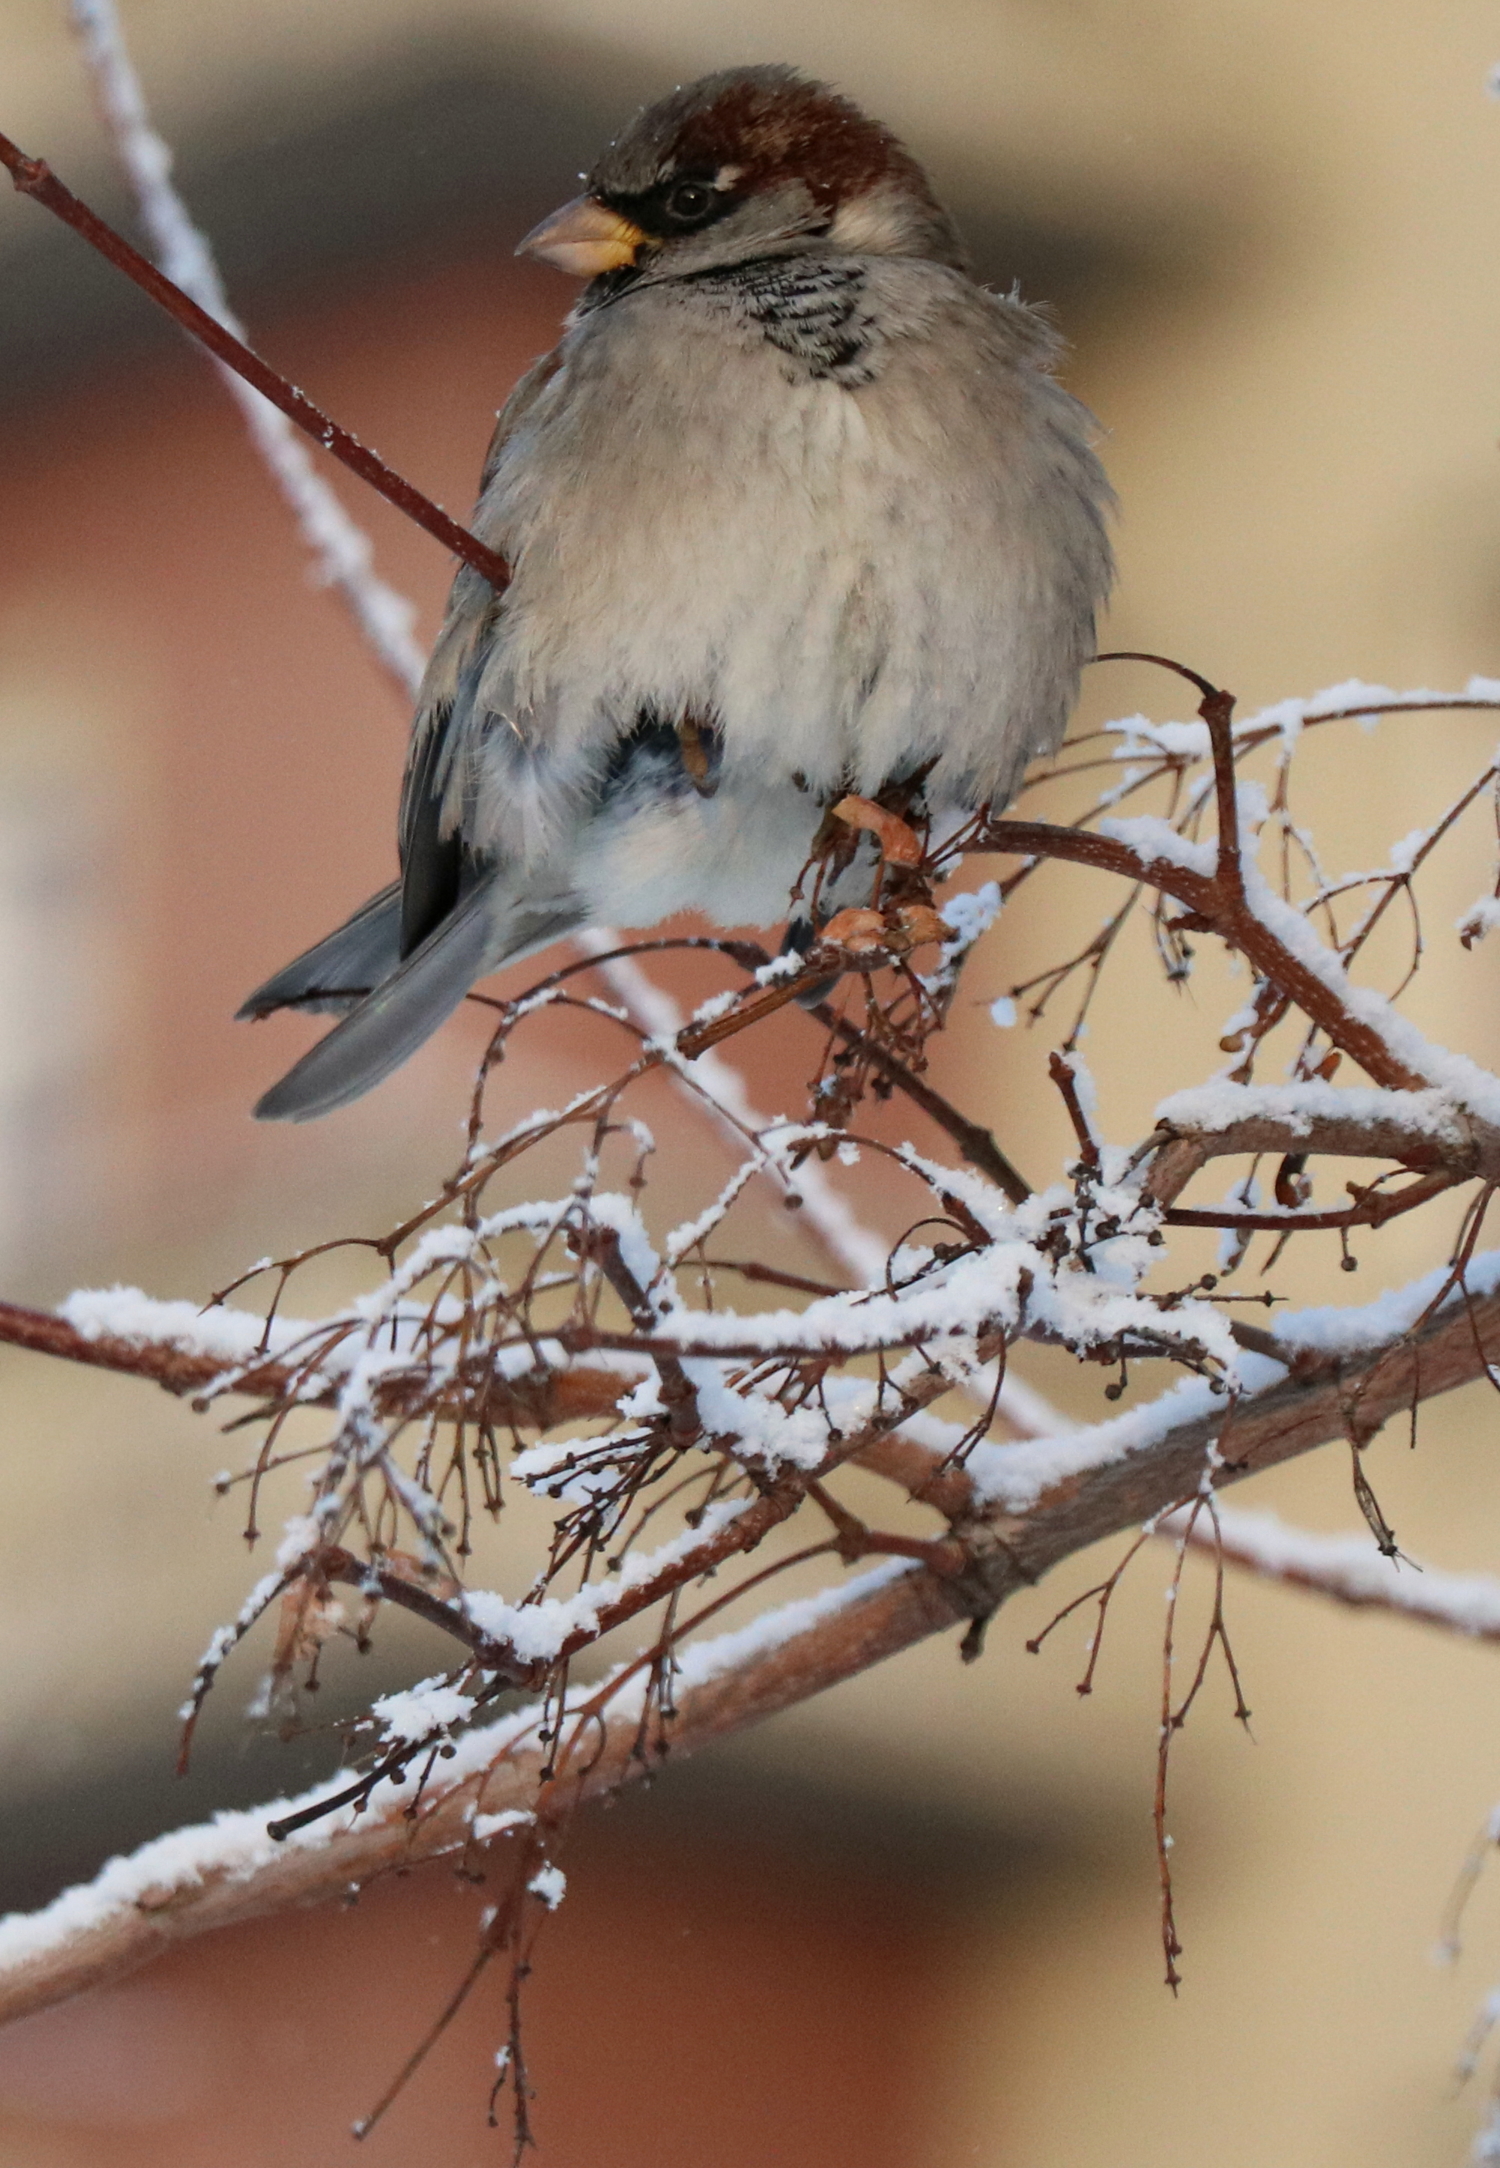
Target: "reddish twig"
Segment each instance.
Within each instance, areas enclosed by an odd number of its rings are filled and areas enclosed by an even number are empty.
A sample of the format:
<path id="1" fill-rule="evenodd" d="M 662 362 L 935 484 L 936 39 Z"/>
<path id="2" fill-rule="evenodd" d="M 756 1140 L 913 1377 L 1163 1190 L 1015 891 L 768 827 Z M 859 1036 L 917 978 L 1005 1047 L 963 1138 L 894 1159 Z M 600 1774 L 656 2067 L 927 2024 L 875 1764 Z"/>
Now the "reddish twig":
<path id="1" fill-rule="evenodd" d="M 1095 657 L 1096 662 L 1141 661 L 1167 670 L 1192 683 L 1200 694 L 1199 715 L 1208 727 L 1213 756 L 1219 828 L 1218 849 L 1220 883 L 1228 900 L 1243 901 L 1244 886 L 1239 837 L 1238 805 L 1235 778 L 1236 751 L 1232 731 L 1234 696 L 1213 684 L 1191 668 L 1171 658 L 1143 651 L 1112 651 Z"/>
<path id="2" fill-rule="evenodd" d="M 1003 1151 L 991 1131 L 963 1114 L 912 1069 L 847 1018 L 839 1016 L 827 1002 L 818 1003 L 809 1013 L 922 1110 L 953 1141 L 962 1157 L 994 1183 L 1013 1204 L 1023 1204 L 1032 1193 L 1032 1187 Z"/>
<path id="3" fill-rule="evenodd" d="M 1216 878 L 1163 855 L 1146 857 L 1119 840 L 1083 830 L 1001 818 L 984 823 L 965 844 L 967 850 L 1003 852 L 1030 859 L 1056 858 L 1148 884 L 1184 903 L 1197 922 L 1243 953 L 1257 974 L 1280 989 L 1377 1083 L 1391 1090 L 1427 1089 L 1432 1080 L 1403 1063 L 1375 1028 L 1350 1012 L 1330 985 L 1283 944 L 1245 902 L 1228 899 Z"/>
<path id="4" fill-rule="evenodd" d="M 206 1394 L 215 1388 L 256 1399 L 276 1401 L 298 1390 L 300 1368 L 275 1358 L 233 1361 L 160 1342 L 86 1335 L 61 1317 L 0 1301 L 0 1345 L 11 1345 L 154 1382 L 178 1398 Z M 492 1420 L 525 1428 L 549 1429 L 560 1423 L 613 1417 L 630 1380 L 618 1371 L 580 1366 L 505 1380 L 491 1375 L 482 1382 L 483 1412 Z M 397 1411 L 409 1403 L 426 1382 L 422 1373 L 391 1374 L 377 1387 L 376 1400 Z M 300 1397 L 298 1405 L 328 1406 L 337 1398 L 335 1386 Z"/>
<path id="5" fill-rule="evenodd" d="M 1356 1202 L 1349 1207 L 1291 1213 L 1173 1206 L 1165 1215 L 1165 1224 L 1246 1232 L 1272 1231 L 1283 1237 L 1302 1232 L 1343 1230 L 1362 1226 L 1375 1228 L 1448 1192 L 1460 1177 L 1437 1174 L 1412 1183 L 1398 1193 L 1386 1194 L 1349 1185 Z"/>
<path id="6" fill-rule="evenodd" d="M 330 417 L 195 302 L 67 188 L 43 160 L 27 156 L 10 138 L 0 133 L 0 163 L 9 169 L 16 189 L 47 208 L 127 276 L 185 330 L 283 412 L 289 420 L 503 593 L 511 578 L 506 561 L 436 505 Z"/>
<path id="7" fill-rule="evenodd" d="M 1080 1092 L 1074 1058 L 1055 1051 L 1049 1056 L 1049 1075 L 1064 1101 L 1079 1149 L 1079 1165 L 1090 1173 L 1096 1173 L 1100 1164 L 1099 1145 L 1090 1125 Z"/>

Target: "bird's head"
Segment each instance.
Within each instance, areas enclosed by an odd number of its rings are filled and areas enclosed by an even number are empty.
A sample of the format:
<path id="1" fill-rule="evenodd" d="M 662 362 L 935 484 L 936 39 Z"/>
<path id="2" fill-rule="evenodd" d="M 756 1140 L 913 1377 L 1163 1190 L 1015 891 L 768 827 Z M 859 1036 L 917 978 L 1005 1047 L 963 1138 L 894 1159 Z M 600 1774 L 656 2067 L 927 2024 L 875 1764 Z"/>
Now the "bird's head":
<path id="1" fill-rule="evenodd" d="M 518 250 L 582 278 L 649 273 L 653 278 L 689 275 L 763 257 L 829 248 L 845 253 L 909 255 L 967 268 L 962 243 L 922 169 L 890 131 L 837 93 L 788 67 L 764 65 L 716 73 L 683 87 L 643 111 L 603 154 L 586 179 L 586 191 L 532 230 Z"/>

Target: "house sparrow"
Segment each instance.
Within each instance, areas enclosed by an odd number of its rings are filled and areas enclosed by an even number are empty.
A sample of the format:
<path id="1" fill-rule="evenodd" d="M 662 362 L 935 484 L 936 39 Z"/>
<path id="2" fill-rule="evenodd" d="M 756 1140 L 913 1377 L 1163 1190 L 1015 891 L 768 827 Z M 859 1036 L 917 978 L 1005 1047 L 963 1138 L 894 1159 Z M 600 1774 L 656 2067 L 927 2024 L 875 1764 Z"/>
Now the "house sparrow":
<path id="1" fill-rule="evenodd" d="M 348 1012 L 257 1105 L 261 1118 L 308 1119 L 355 1099 L 405 1061 L 487 972 L 595 922 L 642 929 L 688 909 L 722 925 L 780 922 L 830 802 L 907 781 L 937 827 L 1010 798 L 1029 760 L 1059 744 L 1112 573 L 1104 516 L 1111 500 L 1086 411 L 1052 381 L 1058 339 L 1033 309 L 975 284 L 954 225 L 904 146 L 845 98 L 783 66 L 711 74 L 643 111 L 600 158 L 583 194 L 532 231 L 518 251 L 589 280 L 557 346 L 520 381 L 497 421 L 472 525 L 514 570 L 504 595 L 461 567 L 419 698 L 402 795 L 399 880 L 249 997 L 242 1016 L 293 1008 Z M 858 854 L 822 907 L 869 902 L 874 858 Z"/>

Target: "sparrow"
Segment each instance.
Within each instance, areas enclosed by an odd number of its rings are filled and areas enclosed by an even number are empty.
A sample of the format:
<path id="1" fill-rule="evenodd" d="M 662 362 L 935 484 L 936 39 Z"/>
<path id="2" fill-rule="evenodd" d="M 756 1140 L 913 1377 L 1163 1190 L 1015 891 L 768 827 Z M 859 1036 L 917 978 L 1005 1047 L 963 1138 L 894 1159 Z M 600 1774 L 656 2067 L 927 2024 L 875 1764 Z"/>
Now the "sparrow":
<path id="1" fill-rule="evenodd" d="M 603 153 L 576 198 L 529 233 L 517 252 L 588 280 L 557 345 L 524 375 L 498 416 L 472 526 L 512 567 L 504 594 L 462 566 L 418 698 L 399 816 L 399 878 L 248 998 L 242 1017 L 290 1007 L 343 1018 L 257 1104 L 259 1118 L 306 1120 L 356 1099 L 404 1062 L 489 972 L 595 923 L 642 930 L 686 910 L 724 926 L 780 923 L 831 802 L 898 786 L 937 829 L 1009 800 L 1029 762 L 1059 744 L 1111 579 L 1108 490 L 1089 413 L 1054 380 L 1060 340 L 1038 309 L 982 287 L 922 168 L 890 131 L 834 90 L 781 65 L 713 73 L 647 107 Z M 876 859 L 862 851 L 821 899 L 821 912 L 870 900 Z M 807 945 L 805 907 L 788 940 Z"/>

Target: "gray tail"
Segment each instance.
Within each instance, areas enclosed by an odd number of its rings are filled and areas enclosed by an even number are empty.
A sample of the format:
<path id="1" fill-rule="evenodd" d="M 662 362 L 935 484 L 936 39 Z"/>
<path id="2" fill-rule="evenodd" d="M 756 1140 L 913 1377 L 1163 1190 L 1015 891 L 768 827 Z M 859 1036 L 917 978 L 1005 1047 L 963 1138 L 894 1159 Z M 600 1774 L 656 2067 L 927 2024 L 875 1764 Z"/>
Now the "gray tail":
<path id="1" fill-rule="evenodd" d="M 393 883 L 368 900 L 347 922 L 288 964 L 249 996 L 237 1013 L 237 1019 L 258 1019 L 283 1008 L 344 1015 L 364 996 L 395 972 L 400 963 L 401 909 L 400 883 Z"/>
<path id="2" fill-rule="evenodd" d="M 439 926 L 261 1098 L 254 1110 L 258 1120 L 304 1120 L 321 1116 L 363 1095 L 404 1063 L 457 1007 L 476 980 L 510 960 L 558 939 L 580 923 L 584 914 L 578 906 L 561 907 L 544 916 L 507 914 L 498 900 L 494 875 L 480 882 Z M 351 928 L 329 937 L 332 944 Z"/>

